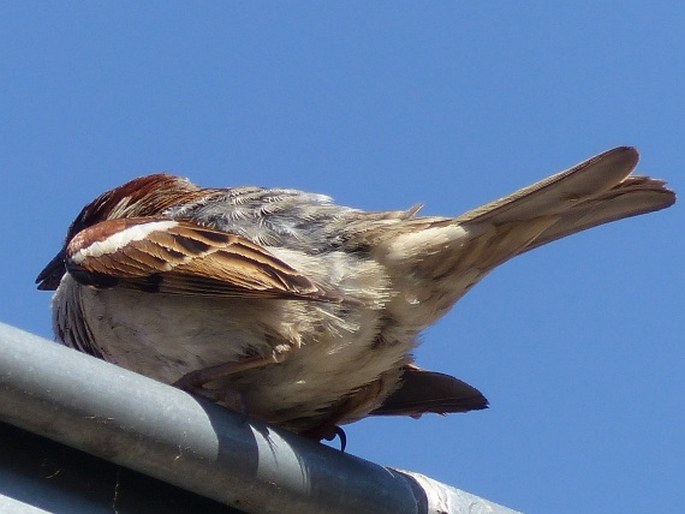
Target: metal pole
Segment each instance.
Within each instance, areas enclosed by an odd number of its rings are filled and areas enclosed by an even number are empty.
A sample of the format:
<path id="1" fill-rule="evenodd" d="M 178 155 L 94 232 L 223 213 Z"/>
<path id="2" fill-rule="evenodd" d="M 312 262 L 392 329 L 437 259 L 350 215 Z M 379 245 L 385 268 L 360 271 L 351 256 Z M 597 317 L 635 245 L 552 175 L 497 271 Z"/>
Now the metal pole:
<path id="1" fill-rule="evenodd" d="M 0 420 L 68 445 L 247 512 L 260 513 L 403 513 L 472 512 L 509 513 L 513 511 L 419 475 L 383 467 L 257 422 L 249 421 L 229 411 L 177 389 L 64 347 L 34 335 L 0 323 Z"/>

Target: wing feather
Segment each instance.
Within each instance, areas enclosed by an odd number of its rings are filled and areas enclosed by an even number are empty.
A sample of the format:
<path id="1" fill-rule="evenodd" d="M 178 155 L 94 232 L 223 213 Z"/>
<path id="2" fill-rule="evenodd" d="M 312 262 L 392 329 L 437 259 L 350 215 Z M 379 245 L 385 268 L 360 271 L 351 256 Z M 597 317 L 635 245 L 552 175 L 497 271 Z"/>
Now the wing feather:
<path id="1" fill-rule="evenodd" d="M 191 296 L 303 299 L 322 301 L 340 301 L 340 296 L 331 288 L 315 283 L 286 263 L 275 257 L 265 248 L 237 235 L 200 226 L 193 222 L 145 218 L 130 218 L 104 221 L 83 230 L 74 236 L 67 247 L 65 260 L 68 271 L 80 282 L 97 286 L 119 285 L 148 291 Z"/>

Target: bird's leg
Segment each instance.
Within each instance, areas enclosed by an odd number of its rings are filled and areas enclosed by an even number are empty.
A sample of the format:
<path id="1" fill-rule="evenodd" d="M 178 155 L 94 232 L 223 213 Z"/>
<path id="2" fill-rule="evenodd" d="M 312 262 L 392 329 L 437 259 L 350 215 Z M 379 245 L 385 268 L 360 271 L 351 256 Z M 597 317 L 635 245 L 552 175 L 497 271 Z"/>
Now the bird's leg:
<path id="1" fill-rule="evenodd" d="M 193 391 L 204 388 L 205 384 L 239 373 L 279 362 L 272 357 L 267 358 L 261 356 L 257 356 L 236 362 L 228 362 L 192 371 L 183 376 L 172 385 L 186 390 Z"/>
<path id="2" fill-rule="evenodd" d="M 331 413 L 330 417 L 326 421 L 299 434 L 305 437 L 319 442 L 322 440 L 331 441 L 338 437 L 340 440 L 340 451 L 344 453 L 347 443 L 347 437 L 345 432 L 337 423 L 346 419 L 346 414 L 350 413 L 349 400 Z"/>
<path id="3" fill-rule="evenodd" d="M 347 445 L 347 437 L 345 431 L 337 425 L 330 423 L 328 423 L 299 434 L 304 437 L 318 441 L 324 440 L 331 441 L 338 437 L 340 440 L 340 451 L 344 453 Z"/>
<path id="4" fill-rule="evenodd" d="M 243 372 L 281 362 L 286 357 L 282 354 L 277 354 L 269 357 L 257 356 L 239 361 L 228 362 L 192 371 L 183 376 L 171 385 L 205 397 L 222 404 L 234 411 L 243 414 L 247 417 L 248 409 L 241 393 L 227 388 L 214 389 L 205 387 L 206 384 Z"/>

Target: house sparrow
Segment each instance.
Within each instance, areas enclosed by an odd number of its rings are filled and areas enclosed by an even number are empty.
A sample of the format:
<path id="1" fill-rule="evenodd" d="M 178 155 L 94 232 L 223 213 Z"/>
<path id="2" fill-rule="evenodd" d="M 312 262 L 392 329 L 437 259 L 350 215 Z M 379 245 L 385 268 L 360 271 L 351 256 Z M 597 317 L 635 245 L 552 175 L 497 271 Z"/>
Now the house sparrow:
<path id="1" fill-rule="evenodd" d="M 410 353 L 417 345 L 419 333 L 447 312 L 455 302 L 494 267 L 530 249 L 596 225 L 669 207 L 676 197 L 659 179 L 629 175 L 639 161 L 636 149 L 620 146 L 521 190 L 455 218 L 418 216 L 418 207 L 406 211 L 370 212 L 339 206 L 326 196 L 293 190 L 246 187 L 220 189 L 202 188 L 174 175 L 158 174 L 138 178 L 99 196 L 82 210 L 70 227 L 63 248 L 37 277 L 38 289 L 56 291 L 52 304 L 55 335 L 65 345 L 209 398 L 225 406 L 316 439 L 329 436 L 338 426 L 371 415 L 463 412 L 487 407 L 487 399 L 476 389 L 450 376 L 417 368 Z"/>

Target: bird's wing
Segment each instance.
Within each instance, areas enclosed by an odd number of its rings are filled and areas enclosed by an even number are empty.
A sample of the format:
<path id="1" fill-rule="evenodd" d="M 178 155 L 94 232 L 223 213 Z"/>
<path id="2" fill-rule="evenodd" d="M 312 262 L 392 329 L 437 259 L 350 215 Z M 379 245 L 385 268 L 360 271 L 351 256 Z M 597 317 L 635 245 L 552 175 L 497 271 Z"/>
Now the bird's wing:
<path id="1" fill-rule="evenodd" d="M 188 221 L 147 218 L 130 218 L 104 221 L 82 230 L 72 238 L 66 249 L 65 262 L 68 271 L 81 283 L 104 287 L 118 285 L 153 292 L 178 295 L 235 298 L 261 298 L 306 299 L 321 301 L 339 301 L 339 296 L 331 289 L 315 283 L 261 247 L 238 235 L 203 227 Z"/>
<path id="2" fill-rule="evenodd" d="M 414 417 L 418 417 L 426 413 L 434 413 L 443 414 L 485 409 L 488 405 L 488 401 L 479 390 L 460 380 L 446 374 L 421 369 L 413 365 L 407 365 L 403 370 L 399 388 L 384 400 L 383 404 L 370 414 L 375 415 L 408 415 Z"/>

